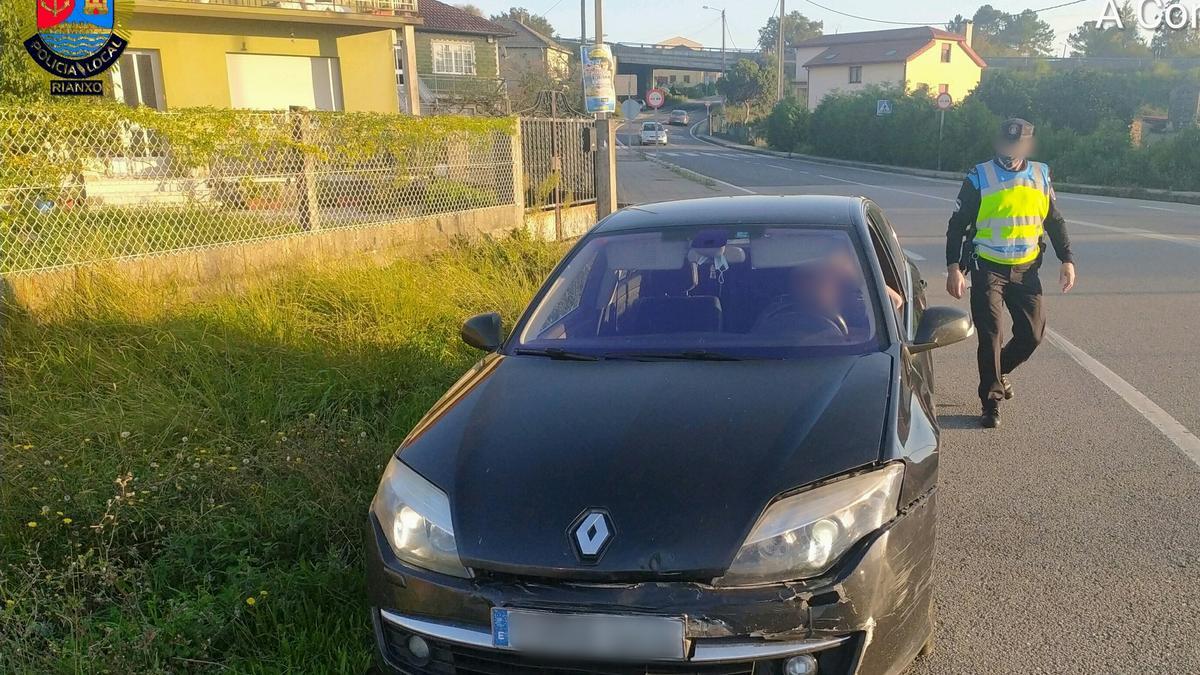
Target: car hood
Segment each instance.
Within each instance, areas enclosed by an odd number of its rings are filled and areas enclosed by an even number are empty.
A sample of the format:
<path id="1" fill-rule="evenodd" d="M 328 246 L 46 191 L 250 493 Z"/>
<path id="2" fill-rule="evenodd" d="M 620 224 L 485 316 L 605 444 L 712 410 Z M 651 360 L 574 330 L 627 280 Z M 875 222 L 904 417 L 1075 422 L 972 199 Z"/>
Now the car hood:
<path id="1" fill-rule="evenodd" d="M 607 580 L 665 577 L 712 579 L 726 569 L 764 507 L 778 494 L 880 460 L 893 360 L 887 353 L 775 361 L 707 362 L 567 362 L 534 357 L 490 356 L 465 375 L 420 422 L 400 449 L 400 458 L 448 494 L 460 557 L 467 566 L 480 570 L 542 577 Z M 568 532 L 590 508 L 608 513 L 614 532 L 599 561 L 582 562 Z"/>

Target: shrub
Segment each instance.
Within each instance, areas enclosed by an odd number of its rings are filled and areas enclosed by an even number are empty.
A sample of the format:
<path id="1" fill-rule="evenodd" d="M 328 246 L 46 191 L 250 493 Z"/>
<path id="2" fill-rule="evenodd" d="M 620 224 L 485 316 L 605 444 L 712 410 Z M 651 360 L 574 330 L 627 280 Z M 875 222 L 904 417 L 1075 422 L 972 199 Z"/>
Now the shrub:
<path id="1" fill-rule="evenodd" d="M 765 133 L 768 145 L 777 150 L 792 152 L 801 150 L 808 141 L 809 125 L 809 112 L 805 104 L 792 97 L 788 97 L 775 105 L 766 121 L 766 129 Z"/>

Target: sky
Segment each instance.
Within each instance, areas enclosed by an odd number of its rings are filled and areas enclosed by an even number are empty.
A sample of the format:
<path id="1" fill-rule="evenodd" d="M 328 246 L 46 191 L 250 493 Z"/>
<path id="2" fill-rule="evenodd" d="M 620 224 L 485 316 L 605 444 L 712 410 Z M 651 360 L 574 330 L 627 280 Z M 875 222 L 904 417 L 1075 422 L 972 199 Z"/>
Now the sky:
<path id="1" fill-rule="evenodd" d="M 718 12 L 703 9 L 704 5 L 725 7 L 730 36 L 729 47 L 755 48 L 759 29 L 777 10 L 779 0 L 604 0 L 605 31 L 610 41 L 654 43 L 679 34 L 707 45 L 720 47 L 720 18 Z M 1015 13 L 1027 8 L 1037 9 L 1057 4 L 1066 0 L 1034 0 L 1030 2 L 999 0 L 931 0 L 899 2 L 895 0 L 817 0 L 820 4 L 848 13 L 876 19 L 911 22 L 928 22 L 939 26 L 958 13 L 970 17 L 981 4 L 989 4 L 1003 11 Z M 452 3 L 469 2 L 481 8 L 487 16 L 500 13 L 515 5 L 545 16 L 562 37 L 578 37 L 580 24 L 580 0 L 445 0 Z M 1039 13 L 1055 31 L 1056 54 L 1060 55 L 1069 34 L 1085 21 L 1094 21 L 1104 10 L 1105 0 L 1087 0 L 1080 4 Z M 823 21 L 825 33 L 873 30 L 902 27 L 840 16 L 815 6 L 804 0 L 785 0 L 786 11 L 798 10 L 811 19 Z M 587 0 L 588 32 L 592 32 L 593 0 Z"/>

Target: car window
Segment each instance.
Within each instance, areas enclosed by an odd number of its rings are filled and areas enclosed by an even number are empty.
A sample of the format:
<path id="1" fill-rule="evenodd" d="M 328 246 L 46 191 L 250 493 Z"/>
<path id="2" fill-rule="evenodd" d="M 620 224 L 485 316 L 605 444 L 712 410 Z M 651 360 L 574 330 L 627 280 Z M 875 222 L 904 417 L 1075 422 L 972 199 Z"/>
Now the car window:
<path id="1" fill-rule="evenodd" d="M 897 318 L 897 323 L 904 337 L 910 337 L 913 331 L 912 314 L 911 275 L 898 242 L 893 231 L 880 210 L 871 204 L 867 211 L 869 225 L 868 229 L 883 272 L 884 281 L 889 293 L 891 304 Z"/>
<path id="2" fill-rule="evenodd" d="M 879 349 L 877 305 L 866 279 L 864 262 L 850 229 L 812 225 L 789 226 L 740 226 L 736 228 L 671 227 L 662 230 L 609 234 L 587 238 L 548 285 L 515 337 L 515 348 L 557 348 L 595 354 L 697 350 L 713 350 L 742 357 L 782 358 L 816 352 L 861 353 Z"/>

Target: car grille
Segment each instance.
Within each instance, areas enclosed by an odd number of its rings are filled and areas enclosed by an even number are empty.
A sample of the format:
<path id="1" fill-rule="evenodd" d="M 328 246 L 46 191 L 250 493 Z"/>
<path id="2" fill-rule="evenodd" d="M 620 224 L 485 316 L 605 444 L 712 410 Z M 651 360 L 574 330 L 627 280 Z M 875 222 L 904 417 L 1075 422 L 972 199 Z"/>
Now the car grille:
<path id="1" fill-rule="evenodd" d="M 582 664 L 540 659 L 517 653 L 474 648 L 427 639 L 431 652 L 427 660 L 417 664 L 404 646 L 411 634 L 385 623 L 383 630 L 389 659 L 402 668 L 407 675 L 783 675 L 784 660 L 711 664 L 665 663 L 643 664 L 607 663 L 597 664 Z M 818 656 L 820 675 L 837 675 L 850 672 L 854 655 L 857 651 L 856 640 L 852 639 L 835 648 L 823 651 Z"/>
<path id="2" fill-rule="evenodd" d="M 431 653 L 427 662 L 421 665 L 412 665 L 411 657 L 403 647 L 410 634 L 385 625 L 384 630 L 391 658 L 414 675 L 775 675 L 779 670 L 773 670 L 764 662 L 757 672 L 754 662 L 714 664 L 578 664 L 532 658 L 525 655 L 509 652 L 478 649 L 430 640 Z"/>

